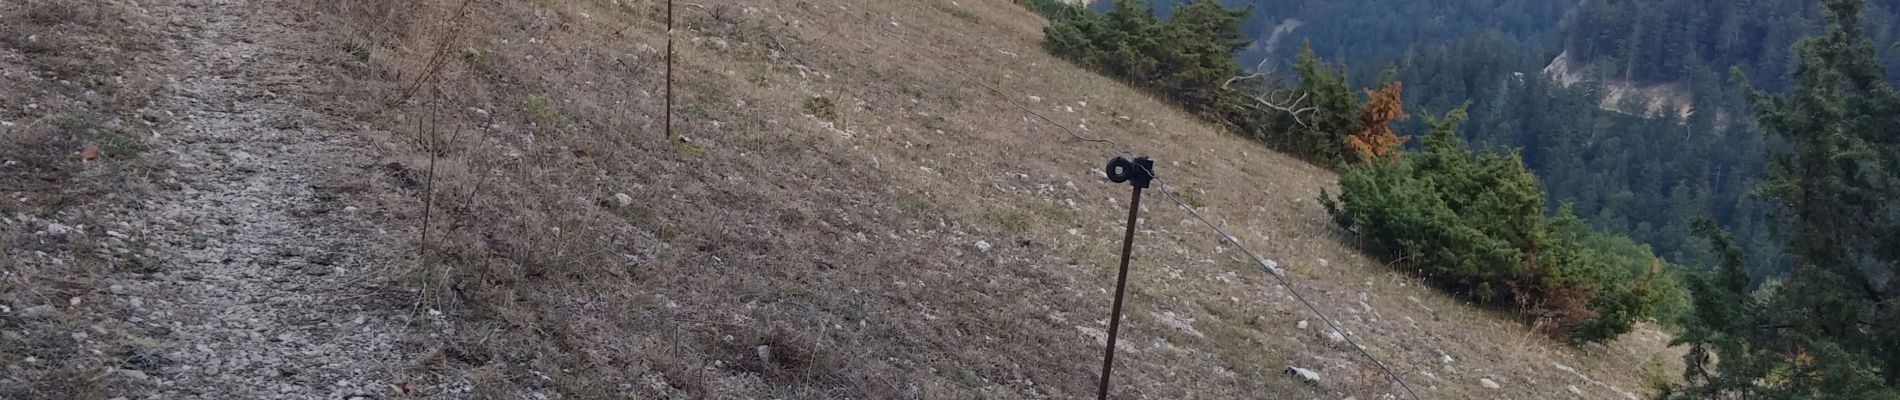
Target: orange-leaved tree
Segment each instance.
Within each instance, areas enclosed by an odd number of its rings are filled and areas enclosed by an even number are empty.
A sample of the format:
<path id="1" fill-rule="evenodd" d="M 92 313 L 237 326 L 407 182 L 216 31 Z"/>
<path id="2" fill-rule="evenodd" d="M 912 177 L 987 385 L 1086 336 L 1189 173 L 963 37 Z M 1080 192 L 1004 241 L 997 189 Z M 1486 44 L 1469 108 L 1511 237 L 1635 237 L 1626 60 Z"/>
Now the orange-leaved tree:
<path id="1" fill-rule="evenodd" d="M 1400 146 L 1411 137 L 1394 134 L 1390 124 L 1408 118 L 1401 106 L 1401 84 L 1394 81 L 1377 90 L 1367 89 L 1365 91 L 1369 98 L 1360 117 L 1364 130 L 1352 134 L 1346 138 L 1346 146 L 1356 155 L 1361 162 L 1370 162 L 1376 160 L 1386 160 L 1395 163 L 1402 153 Z"/>

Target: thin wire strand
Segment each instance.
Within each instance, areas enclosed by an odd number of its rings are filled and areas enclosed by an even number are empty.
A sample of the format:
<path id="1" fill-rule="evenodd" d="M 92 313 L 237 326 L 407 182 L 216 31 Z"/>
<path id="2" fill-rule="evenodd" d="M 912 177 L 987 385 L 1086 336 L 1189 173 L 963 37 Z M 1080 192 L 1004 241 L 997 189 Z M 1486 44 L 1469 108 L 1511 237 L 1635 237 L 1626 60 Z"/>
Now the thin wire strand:
<path id="1" fill-rule="evenodd" d="M 1211 221 L 1165 188 L 1169 185 L 1149 168 L 1135 164 L 1155 180 L 1158 190 L 1179 208 L 1186 211 L 1197 220 L 1220 235 L 1223 242 L 1232 243 L 1284 287 L 1300 302 L 1336 332 L 1361 355 L 1375 363 L 1385 375 L 1400 385 L 1410 398 L 1416 400 L 1421 399 L 1405 380 L 1383 361 L 1369 352 L 1342 329 L 1333 320 L 1297 290 L 1296 286 L 1281 272 L 1265 263 L 1265 259 L 1250 250 L 1235 237 Z M 1034 116 L 1064 131 L 1077 140 L 1108 144 L 1121 154 L 1134 155 L 1125 147 L 1110 139 L 1085 137 L 1063 125 L 1024 106 L 1005 93 L 960 70 L 926 56 L 919 55 L 920 58 L 960 76 L 993 92 L 1000 98 L 1024 112 Z M 874 24 L 880 31 L 915 48 L 920 48 L 917 44 L 883 26 Z"/>

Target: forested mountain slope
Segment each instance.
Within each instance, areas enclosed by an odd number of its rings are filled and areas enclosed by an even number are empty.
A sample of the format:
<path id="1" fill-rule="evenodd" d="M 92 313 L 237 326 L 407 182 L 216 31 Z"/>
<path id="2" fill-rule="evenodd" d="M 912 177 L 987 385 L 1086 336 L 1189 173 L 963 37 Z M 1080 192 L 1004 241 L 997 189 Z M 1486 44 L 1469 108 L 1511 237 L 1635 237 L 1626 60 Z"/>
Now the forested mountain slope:
<path id="1" fill-rule="evenodd" d="M 1353 86 L 1372 87 L 1386 67 L 1397 67 L 1396 80 L 1406 83 L 1405 102 L 1414 109 L 1441 112 L 1470 102 L 1471 116 L 1460 132 L 1476 144 L 1517 150 L 1543 180 L 1553 207 L 1566 200 L 1591 224 L 1636 238 L 1674 261 L 1705 264 L 1716 261 L 1689 236 L 1691 219 L 1711 215 L 1741 241 L 1757 279 L 1786 268 L 1786 262 L 1774 256 L 1781 243 L 1765 217 L 1767 208 L 1749 195 L 1765 165 L 1760 151 L 1774 145 L 1751 121 L 1737 82 L 1728 74 L 1732 66 L 1756 86 L 1773 90 L 1788 85 L 1793 64 L 1789 50 L 1795 39 L 1819 30 L 1821 13 L 1811 0 L 1656 0 L 1514 1 L 1510 0 L 1354 1 L 1220 0 L 1225 5 L 1252 7 L 1245 31 L 1257 42 L 1240 54 L 1241 63 L 1286 73 L 1302 40 L 1321 58 L 1344 63 Z M 1900 36 L 1900 1 L 1873 0 L 1861 14 L 1874 43 L 1891 44 Z M 1290 18 L 1300 22 L 1298 28 L 1279 34 L 1277 51 L 1268 55 L 1259 43 L 1272 35 L 1272 28 Z M 1900 75 L 1900 51 L 1879 55 L 1888 76 Z M 1189 0 L 1156 0 L 1152 4 L 1162 16 Z M 1408 131 L 1424 130 L 1417 119 L 1400 123 Z M 1092 7 L 1105 10 L 1113 1 L 1096 1 Z M 1544 73 L 1562 69 L 1561 80 Z"/>

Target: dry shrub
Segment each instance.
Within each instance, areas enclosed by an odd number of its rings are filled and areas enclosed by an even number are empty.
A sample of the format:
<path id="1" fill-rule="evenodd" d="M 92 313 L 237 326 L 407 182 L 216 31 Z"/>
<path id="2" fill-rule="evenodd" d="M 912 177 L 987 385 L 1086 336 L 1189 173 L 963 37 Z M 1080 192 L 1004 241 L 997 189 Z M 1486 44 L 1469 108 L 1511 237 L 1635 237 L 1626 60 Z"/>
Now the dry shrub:
<path id="1" fill-rule="evenodd" d="M 1375 161 L 1396 162 L 1403 153 L 1402 145 L 1410 136 L 1398 136 L 1391 128 L 1391 123 L 1403 120 L 1409 116 L 1403 111 L 1401 100 L 1401 83 L 1393 82 L 1377 90 L 1365 89 L 1368 99 L 1360 118 L 1364 130 L 1349 135 L 1346 139 L 1346 146 L 1363 162 L 1371 162 Z"/>

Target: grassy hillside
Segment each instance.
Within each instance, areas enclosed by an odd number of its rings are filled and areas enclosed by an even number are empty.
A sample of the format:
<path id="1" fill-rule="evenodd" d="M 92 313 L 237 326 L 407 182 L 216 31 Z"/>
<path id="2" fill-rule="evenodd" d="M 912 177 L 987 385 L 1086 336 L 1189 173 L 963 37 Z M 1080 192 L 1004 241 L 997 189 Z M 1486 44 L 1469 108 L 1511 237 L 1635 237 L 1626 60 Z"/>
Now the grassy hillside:
<path id="1" fill-rule="evenodd" d="M 1098 175 L 1111 149 L 1070 138 L 951 70 L 963 71 L 1083 134 L 1110 138 L 1154 157 L 1171 190 L 1283 268 L 1307 295 L 1429 398 L 1618 398 L 1645 393 L 1648 378 L 1679 372 L 1664 335 L 1647 328 L 1608 346 L 1565 347 L 1498 313 L 1470 308 L 1364 257 L 1314 200 L 1337 181 L 1333 174 L 1225 133 L 1110 79 L 1080 70 L 1042 52 L 1040 18 L 1007 0 L 874 0 L 696 1 L 677 5 L 675 138 L 663 131 L 664 3 L 632 0 L 509 2 L 419 1 L 399 4 L 357 0 L 299 5 L 324 16 L 336 47 L 314 55 L 337 76 L 337 105 L 370 124 L 393 159 L 379 161 L 412 191 L 390 194 L 392 239 L 409 241 L 417 260 L 392 268 L 416 299 L 414 390 L 437 396 L 554 394 L 566 397 L 1071 398 L 1093 392 L 1127 190 Z M 1116 374 L 1117 396 L 1130 398 L 1375 397 L 1400 393 L 1371 363 L 1328 339 L 1321 323 L 1253 264 L 1176 208 L 1153 197 L 1144 205 Z M 1319 371 L 1323 378 L 1312 386 L 1281 374 L 1289 364 Z"/>

